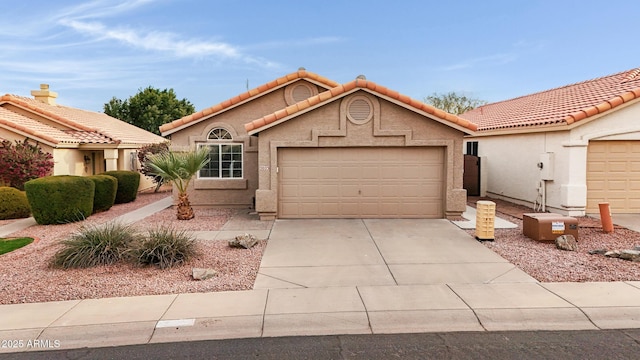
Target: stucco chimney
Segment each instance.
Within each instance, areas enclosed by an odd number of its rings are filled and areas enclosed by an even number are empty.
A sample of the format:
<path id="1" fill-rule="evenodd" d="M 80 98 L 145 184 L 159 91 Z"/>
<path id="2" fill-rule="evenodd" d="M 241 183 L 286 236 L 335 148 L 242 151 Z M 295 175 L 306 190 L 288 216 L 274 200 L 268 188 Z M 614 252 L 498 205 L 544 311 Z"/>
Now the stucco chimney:
<path id="1" fill-rule="evenodd" d="M 49 90 L 49 85 L 47 84 L 41 84 L 40 86 L 40 90 L 35 90 L 31 91 L 31 95 L 37 100 L 51 105 L 55 105 L 56 103 L 55 99 L 58 97 L 58 93 Z"/>

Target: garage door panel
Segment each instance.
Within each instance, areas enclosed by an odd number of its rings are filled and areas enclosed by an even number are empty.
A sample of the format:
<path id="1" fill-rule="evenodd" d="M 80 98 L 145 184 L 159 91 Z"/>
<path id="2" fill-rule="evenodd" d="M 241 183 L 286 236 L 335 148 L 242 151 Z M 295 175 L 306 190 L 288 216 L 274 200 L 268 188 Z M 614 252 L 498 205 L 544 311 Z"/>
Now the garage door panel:
<path id="1" fill-rule="evenodd" d="M 443 214 L 444 149 L 440 147 L 419 147 L 415 148 L 331 148 L 279 149 L 278 165 L 280 169 L 279 188 L 279 217 L 287 218 L 306 217 L 406 217 L 441 218 Z M 315 170 L 306 162 L 307 158 L 314 161 Z M 291 206 L 287 203 L 298 203 L 298 206 Z M 311 213 L 313 209 L 317 211 L 315 215 Z M 291 171 L 292 167 L 299 170 Z"/>
<path id="2" fill-rule="evenodd" d="M 640 141 L 591 141 L 588 146 L 587 165 L 587 212 L 599 212 L 598 203 L 608 202 L 612 213 L 621 213 L 640 212 L 640 164 Z"/>

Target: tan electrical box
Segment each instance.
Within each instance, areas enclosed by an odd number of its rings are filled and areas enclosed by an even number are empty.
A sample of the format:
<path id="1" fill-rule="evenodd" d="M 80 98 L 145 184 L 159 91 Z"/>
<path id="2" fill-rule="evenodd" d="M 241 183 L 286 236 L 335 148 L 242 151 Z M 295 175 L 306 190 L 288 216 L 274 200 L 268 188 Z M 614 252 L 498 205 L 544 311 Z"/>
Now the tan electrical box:
<path id="1" fill-rule="evenodd" d="M 576 218 L 554 213 L 525 213 L 523 216 L 523 231 L 524 235 L 534 240 L 541 241 L 555 241 L 556 238 L 562 235 L 573 235 L 576 240 L 578 240 L 578 221 Z"/>
<path id="2" fill-rule="evenodd" d="M 476 239 L 482 241 L 493 241 L 494 239 L 495 213 L 496 205 L 493 201 L 477 201 L 476 206 Z"/>

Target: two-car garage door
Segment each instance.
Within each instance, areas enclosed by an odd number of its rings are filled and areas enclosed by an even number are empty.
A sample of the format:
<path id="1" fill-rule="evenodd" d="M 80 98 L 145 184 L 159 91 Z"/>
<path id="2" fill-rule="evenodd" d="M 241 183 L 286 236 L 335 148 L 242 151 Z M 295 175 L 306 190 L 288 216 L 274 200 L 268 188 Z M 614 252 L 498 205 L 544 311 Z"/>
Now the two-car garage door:
<path id="1" fill-rule="evenodd" d="M 587 213 L 597 213 L 599 209 L 598 204 L 602 202 L 608 202 L 612 213 L 640 213 L 640 141 L 624 141 L 591 141 L 588 146 L 587 165 Z"/>
<path id="2" fill-rule="evenodd" d="M 282 218 L 443 218 L 444 170 L 444 147 L 356 147 L 354 148 L 279 148 L 278 153 L 278 179 L 279 183 L 278 216 Z"/>

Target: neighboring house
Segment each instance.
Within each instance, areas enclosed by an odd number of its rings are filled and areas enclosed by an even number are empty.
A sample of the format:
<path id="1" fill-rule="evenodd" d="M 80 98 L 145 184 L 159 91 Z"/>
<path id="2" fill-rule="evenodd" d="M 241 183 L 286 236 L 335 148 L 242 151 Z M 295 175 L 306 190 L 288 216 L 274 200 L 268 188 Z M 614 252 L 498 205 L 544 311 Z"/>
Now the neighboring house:
<path id="1" fill-rule="evenodd" d="M 540 204 L 550 211 L 576 216 L 599 212 L 599 203 L 608 202 L 613 213 L 640 213 L 640 68 L 479 107 L 460 116 L 478 125 L 477 133 L 467 139 L 468 149 L 475 149 L 482 160 L 481 165 L 487 173 L 486 191 L 488 196 L 506 199 L 528 205 Z"/>
<path id="2" fill-rule="evenodd" d="M 470 122 L 427 105 L 360 77 L 354 81 L 341 85 L 313 73 L 302 69 L 207 109 L 159 127 L 163 136 L 171 136 L 172 149 L 189 149 L 198 146 L 210 146 L 212 158 L 209 166 L 201 171 L 194 183 L 193 205 L 251 206 L 253 202 L 261 219 L 289 218 L 439 218 L 459 216 L 466 208 L 466 191 L 462 189 L 463 135 L 472 133 L 475 128 Z"/>
<path id="3" fill-rule="evenodd" d="M 110 170 L 138 170 L 136 150 L 144 145 L 166 141 L 164 138 L 105 114 L 63 106 L 55 104 L 57 93 L 50 91 L 48 85 L 42 84 L 40 90 L 30 92 L 35 98 L 29 98 L 8 94 L 0 97 L 0 137 L 10 141 L 29 139 L 33 143 L 37 143 L 44 152 L 52 153 L 54 164 L 53 175 L 91 175 Z M 151 180 L 142 178 L 141 187 L 152 186 Z"/>

